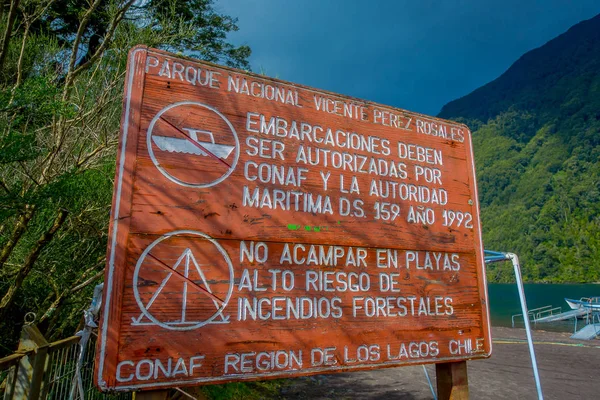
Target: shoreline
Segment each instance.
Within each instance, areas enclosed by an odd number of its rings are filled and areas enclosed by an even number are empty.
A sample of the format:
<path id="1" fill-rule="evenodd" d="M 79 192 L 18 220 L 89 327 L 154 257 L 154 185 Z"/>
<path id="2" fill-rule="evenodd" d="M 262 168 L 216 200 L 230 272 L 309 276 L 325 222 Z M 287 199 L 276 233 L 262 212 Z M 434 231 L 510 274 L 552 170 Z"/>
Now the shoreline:
<path id="1" fill-rule="evenodd" d="M 281 390 L 278 399 L 300 400 L 317 399 L 387 399 L 422 400 L 433 398 L 422 365 L 405 367 L 387 368 L 376 370 L 304 377 L 289 379 Z M 596 367 L 600 359 L 600 339 L 586 341 L 570 339 L 572 333 L 537 330 L 531 330 L 544 399 L 587 399 L 596 398 L 600 389 L 600 382 L 597 378 Z M 537 394 L 526 337 L 526 332 L 524 328 L 492 326 L 492 355 L 487 359 L 467 361 L 470 399 L 537 399 Z M 435 388 L 435 365 L 429 364 L 425 367 Z"/>
<path id="2" fill-rule="evenodd" d="M 546 342 L 544 341 L 559 342 L 562 344 L 574 344 L 592 347 L 600 347 L 600 339 L 584 340 L 578 340 L 569 338 L 574 332 L 562 332 L 540 329 L 532 329 L 531 332 L 535 346 L 536 341 Z M 513 339 L 517 340 L 522 339 L 526 342 L 526 332 L 525 328 L 519 327 L 511 328 L 513 327 L 492 326 L 492 341 L 506 339 Z"/>

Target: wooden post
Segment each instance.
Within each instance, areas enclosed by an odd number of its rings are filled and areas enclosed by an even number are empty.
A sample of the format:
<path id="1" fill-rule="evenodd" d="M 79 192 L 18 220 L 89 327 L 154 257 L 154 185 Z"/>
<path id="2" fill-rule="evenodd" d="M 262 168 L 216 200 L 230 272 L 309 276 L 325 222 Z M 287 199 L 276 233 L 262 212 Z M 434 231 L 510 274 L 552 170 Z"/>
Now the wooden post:
<path id="1" fill-rule="evenodd" d="M 167 400 L 168 396 L 168 390 L 153 390 L 151 391 L 135 392 L 134 396 L 134 400 Z"/>
<path id="2" fill-rule="evenodd" d="M 36 333 L 39 333 L 39 339 L 41 339 L 38 344 L 32 366 L 33 367 L 31 380 L 30 395 L 30 399 L 41 399 L 40 395 L 42 388 L 43 381 L 46 367 L 48 350 L 48 344 L 37 328 L 35 328 Z"/>
<path id="3" fill-rule="evenodd" d="M 436 375 L 438 400 L 469 400 L 467 368 L 466 360 L 460 362 L 446 363 L 436 364 Z"/>
<path id="4" fill-rule="evenodd" d="M 12 354 L 14 355 L 4 358 L 6 364 L 0 365 L 0 369 L 4 370 L 7 368 L 2 368 L 9 365 L 8 362 L 9 358 L 12 358 L 13 364 L 11 367 L 8 367 L 8 375 L 6 378 L 4 383 L 5 387 L 4 400 L 9 400 L 13 399 L 15 390 L 17 383 L 17 379 L 19 375 L 19 367 L 20 361 L 23 356 L 19 354 Z"/>
<path id="5" fill-rule="evenodd" d="M 22 357 L 16 370 L 16 375 L 14 378 L 14 385 L 13 398 L 38 400 L 39 396 L 45 367 L 48 348 L 48 343 L 38 329 L 34 326 L 24 325 L 21 332 L 21 336 L 17 352 L 28 353 L 28 356 Z"/>

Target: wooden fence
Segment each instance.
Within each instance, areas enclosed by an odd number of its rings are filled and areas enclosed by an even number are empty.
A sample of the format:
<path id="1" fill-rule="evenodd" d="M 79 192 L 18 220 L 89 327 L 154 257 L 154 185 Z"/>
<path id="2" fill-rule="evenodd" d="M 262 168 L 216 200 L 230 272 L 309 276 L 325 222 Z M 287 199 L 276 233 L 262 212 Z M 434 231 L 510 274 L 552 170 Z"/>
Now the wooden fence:
<path id="1" fill-rule="evenodd" d="M 49 344 L 35 326 L 25 325 L 22 330 L 20 342 L 16 353 L 0 359 L 0 398 L 7 400 L 26 399 L 33 400 L 44 399 L 68 400 L 107 399 L 123 400 L 132 398 L 132 393 L 127 393 L 112 395 L 99 392 L 92 384 L 92 376 L 94 367 L 95 343 L 92 334 L 89 341 L 81 340 L 81 336 L 73 336 Z"/>

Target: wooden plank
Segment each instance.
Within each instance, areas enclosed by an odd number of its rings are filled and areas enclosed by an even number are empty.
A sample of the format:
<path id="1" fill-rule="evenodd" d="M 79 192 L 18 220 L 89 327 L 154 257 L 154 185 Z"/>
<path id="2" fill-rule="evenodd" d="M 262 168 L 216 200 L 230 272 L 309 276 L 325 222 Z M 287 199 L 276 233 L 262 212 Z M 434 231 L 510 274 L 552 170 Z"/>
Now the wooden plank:
<path id="1" fill-rule="evenodd" d="M 13 366 L 18 364 L 21 358 L 25 357 L 26 355 L 34 353 L 31 351 L 27 353 L 15 353 L 6 357 L 0 359 L 0 371 L 3 371 Z"/>
<path id="2" fill-rule="evenodd" d="M 437 398 L 440 400 L 469 400 L 467 365 L 465 360 L 460 362 L 444 363 L 436 364 Z"/>
<path id="3" fill-rule="evenodd" d="M 31 381 L 30 391 L 29 398 L 34 399 L 39 399 L 41 390 L 44 378 L 45 369 L 47 361 L 48 348 L 47 344 L 39 347 L 36 351 L 32 367 L 33 367 Z"/>
<path id="4" fill-rule="evenodd" d="M 11 389 L 6 392 L 12 392 L 15 398 L 27 398 L 38 399 L 42 382 L 48 347 L 48 343 L 36 326 L 30 325 L 23 325 L 17 353 L 26 353 L 27 357 L 20 357 L 19 364 L 14 372 L 14 382 Z"/>
<path id="5" fill-rule="evenodd" d="M 3 399 L 6 400 L 11 400 L 13 399 L 18 386 L 18 381 L 21 375 L 20 370 L 20 363 L 13 367 L 9 369 L 8 373 L 5 380 L 5 389 Z M 23 394 L 23 392 L 21 391 L 17 393 Z"/>
<path id="6" fill-rule="evenodd" d="M 97 378 L 100 389 L 134 390 L 303 375 L 489 357 L 491 347 L 483 257 L 470 133 L 464 125 L 222 67 L 178 58 L 165 52 L 140 48 L 133 51 L 126 83 L 125 110 L 114 197 L 105 289 L 106 306 L 100 332 Z"/>
<path id="7" fill-rule="evenodd" d="M 49 344 L 49 352 L 56 351 L 57 351 L 63 348 L 76 344 L 81 340 L 81 336 L 72 336 L 67 338 L 56 341 Z"/>

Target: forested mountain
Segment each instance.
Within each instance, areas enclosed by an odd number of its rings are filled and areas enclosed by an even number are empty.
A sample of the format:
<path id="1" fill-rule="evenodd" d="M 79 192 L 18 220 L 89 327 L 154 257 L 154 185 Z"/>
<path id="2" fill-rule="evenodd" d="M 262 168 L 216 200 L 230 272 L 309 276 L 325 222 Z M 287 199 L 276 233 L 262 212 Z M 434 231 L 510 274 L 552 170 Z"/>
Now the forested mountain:
<path id="1" fill-rule="evenodd" d="M 542 46 L 525 54 L 498 78 L 471 93 L 444 106 L 438 116 L 466 122 L 472 128 L 482 213 L 482 224 L 485 248 L 513 252 L 520 255 L 526 280 L 546 282 L 597 282 L 600 278 L 600 15 L 573 26 L 566 32 Z M 496 264 L 488 267 L 488 277 L 493 281 L 507 281 L 513 275 L 509 267 Z"/>

